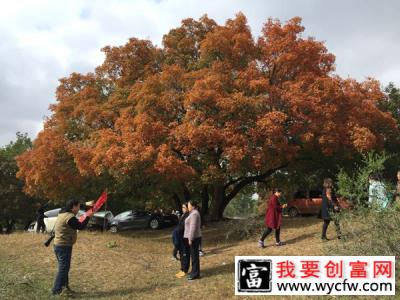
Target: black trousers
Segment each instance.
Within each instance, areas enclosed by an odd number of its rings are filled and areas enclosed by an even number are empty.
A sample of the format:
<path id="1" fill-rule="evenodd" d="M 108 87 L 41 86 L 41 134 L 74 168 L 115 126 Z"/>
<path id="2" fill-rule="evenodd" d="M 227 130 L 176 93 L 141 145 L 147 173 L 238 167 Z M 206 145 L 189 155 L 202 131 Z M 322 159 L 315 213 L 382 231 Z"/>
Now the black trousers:
<path id="1" fill-rule="evenodd" d="M 178 257 L 177 256 L 179 252 L 180 257 L 182 257 L 182 253 L 179 248 L 178 248 L 175 244 L 172 252 L 172 256 L 174 257 Z"/>
<path id="2" fill-rule="evenodd" d="M 262 241 L 264 241 L 267 236 L 271 233 L 273 229 L 268 227 L 267 227 L 262 234 L 261 238 L 259 239 Z M 280 227 L 276 229 L 275 230 L 275 234 L 276 242 L 279 243 L 280 241 Z"/>
<path id="3" fill-rule="evenodd" d="M 37 233 L 42 232 L 42 233 L 46 231 L 46 228 L 43 218 L 38 218 L 37 221 L 37 227 L 36 229 Z"/>
<path id="4" fill-rule="evenodd" d="M 182 259 L 184 252 L 184 247 L 183 234 L 178 231 L 173 231 L 172 237 L 172 241 L 174 246 L 172 254 L 175 258 L 179 252 L 179 254 L 180 259 Z"/>
<path id="5" fill-rule="evenodd" d="M 327 238 L 326 233 L 331 220 L 329 219 L 324 219 L 323 221 L 322 234 L 322 238 Z M 341 231 L 339 221 L 335 218 L 334 217 L 334 222 L 336 230 L 338 237 L 342 236 L 341 235 Z"/>
<path id="6" fill-rule="evenodd" d="M 201 239 L 202 238 L 196 238 L 192 241 L 192 245 L 190 246 L 187 238 L 185 238 L 184 241 L 184 252 L 183 259 L 181 259 L 181 270 L 186 273 L 188 273 L 190 265 L 190 260 L 191 262 L 192 268 L 190 273 L 189 276 L 194 277 L 199 277 L 200 275 L 200 268 L 199 247 Z"/>

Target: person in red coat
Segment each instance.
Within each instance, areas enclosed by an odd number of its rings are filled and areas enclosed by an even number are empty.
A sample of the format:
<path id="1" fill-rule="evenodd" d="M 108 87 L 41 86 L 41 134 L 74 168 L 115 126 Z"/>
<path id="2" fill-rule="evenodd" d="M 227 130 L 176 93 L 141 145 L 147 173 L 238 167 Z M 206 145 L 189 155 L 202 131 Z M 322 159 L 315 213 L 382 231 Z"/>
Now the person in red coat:
<path id="1" fill-rule="evenodd" d="M 264 243 L 265 238 L 271 233 L 273 229 L 275 230 L 276 246 L 282 246 L 284 243 L 280 239 L 280 229 L 282 218 L 282 208 L 286 207 L 286 204 L 282 205 L 280 204 L 279 199 L 282 193 L 280 189 L 274 189 L 273 194 L 269 199 L 267 208 L 266 212 L 265 221 L 266 228 L 263 233 L 259 241 L 259 245 L 261 248 L 265 248 Z"/>

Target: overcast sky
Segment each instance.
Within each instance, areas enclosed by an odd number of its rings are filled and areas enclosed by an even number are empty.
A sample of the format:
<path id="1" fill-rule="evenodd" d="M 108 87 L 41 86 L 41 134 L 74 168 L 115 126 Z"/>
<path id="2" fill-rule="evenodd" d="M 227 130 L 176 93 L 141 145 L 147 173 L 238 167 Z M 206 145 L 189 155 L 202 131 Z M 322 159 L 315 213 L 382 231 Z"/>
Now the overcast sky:
<path id="1" fill-rule="evenodd" d="M 329 51 L 336 55 L 337 73 L 344 77 L 352 77 L 362 81 L 369 76 L 377 78 L 384 86 L 391 81 L 400 87 L 400 1 L 338 0 L 332 1 L 290 0 L 161 0 L 129 1 L 105 0 L 90 1 L 56 0 L 41 1 L 31 0 L 2 1 L 0 13 L 0 147 L 13 140 L 17 131 L 28 133 L 33 139 L 42 128 L 43 118 L 50 115 L 48 108 L 50 104 L 55 102 L 55 91 L 59 79 L 73 72 L 85 73 L 91 71 L 102 62 L 103 56 L 100 49 L 106 45 L 122 45 L 131 37 L 145 38 L 160 46 L 162 36 L 172 28 L 178 27 L 182 19 L 191 17 L 196 19 L 206 13 L 221 24 L 241 10 L 246 15 L 254 35 L 258 36 L 263 24 L 270 17 L 285 21 L 295 16 L 301 16 L 306 30 L 306 35 L 325 41 Z"/>

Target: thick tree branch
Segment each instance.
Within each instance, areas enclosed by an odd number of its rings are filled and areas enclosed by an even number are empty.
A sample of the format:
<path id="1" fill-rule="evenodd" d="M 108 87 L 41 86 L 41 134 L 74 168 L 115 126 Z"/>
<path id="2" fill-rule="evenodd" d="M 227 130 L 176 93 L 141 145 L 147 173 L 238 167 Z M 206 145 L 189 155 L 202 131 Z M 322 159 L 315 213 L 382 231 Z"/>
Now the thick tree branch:
<path id="1" fill-rule="evenodd" d="M 229 203 L 240 191 L 242 189 L 247 185 L 253 182 L 258 182 L 263 181 L 268 177 L 277 171 L 284 168 L 288 166 L 288 164 L 284 164 L 276 168 L 271 169 L 264 173 L 257 175 L 243 178 L 239 183 L 235 185 L 232 191 L 225 197 L 225 201 Z"/>
<path id="2" fill-rule="evenodd" d="M 226 189 L 230 186 L 246 178 L 247 177 L 239 177 L 239 178 L 232 180 L 226 184 L 224 185 L 224 189 Z"/>

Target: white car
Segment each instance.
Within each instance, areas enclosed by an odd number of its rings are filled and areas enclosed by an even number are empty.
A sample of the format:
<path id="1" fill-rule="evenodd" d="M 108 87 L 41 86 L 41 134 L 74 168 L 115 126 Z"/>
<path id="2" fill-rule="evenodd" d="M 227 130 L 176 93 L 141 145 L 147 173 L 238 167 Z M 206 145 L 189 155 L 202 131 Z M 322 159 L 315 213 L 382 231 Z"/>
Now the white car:
<path id="1" fill-rule="evenodd" d="M 106 219 L 104 223 L 104 227 L 105 225 L 107 229 L 113 218 L 113 214 L 109 211 L 97 211 L 93 216 L 89 222 L 88 227 L 99 227 L 97 223 L 99 223 L 99 219 Z M 51 233 L 54 229 L 56 220 L 58 215 L 61 210 L 61 208 L 57 208 L 57 209 L 50 210 L 45 212 L 44 215 L 45 215 L 44 222 L 46 227 L 46 231 L 47 233 Z M 28 229 L 29 232 L 36 232 L 37 226 L 37 222 L 35 221 L 36 222 L 32 222 Z M 80 210 L 76 216 L 78 218 L 86 212 L 82 210 Z M 94 226 L 89 226 L 89 225 L 93 225 Z M 100 223 L 103 224 L 103 222 Z"/>
<path id="2" fill-rule="evenodd" d="M 55 222 L 59 213 L 61 210 L 61 208 L 57 208 L 57 209 L 50 210 L 45 212 L 44 215 L 45 215 L 44 222 L 46 227 L 46 231 L 47 233 L 51 233 L 53 231 L 55 224 Z M 29 232 L 36 232 L 37 228 L 37 222 L 35 221 L 31 223 L 28 229 Z"/>

